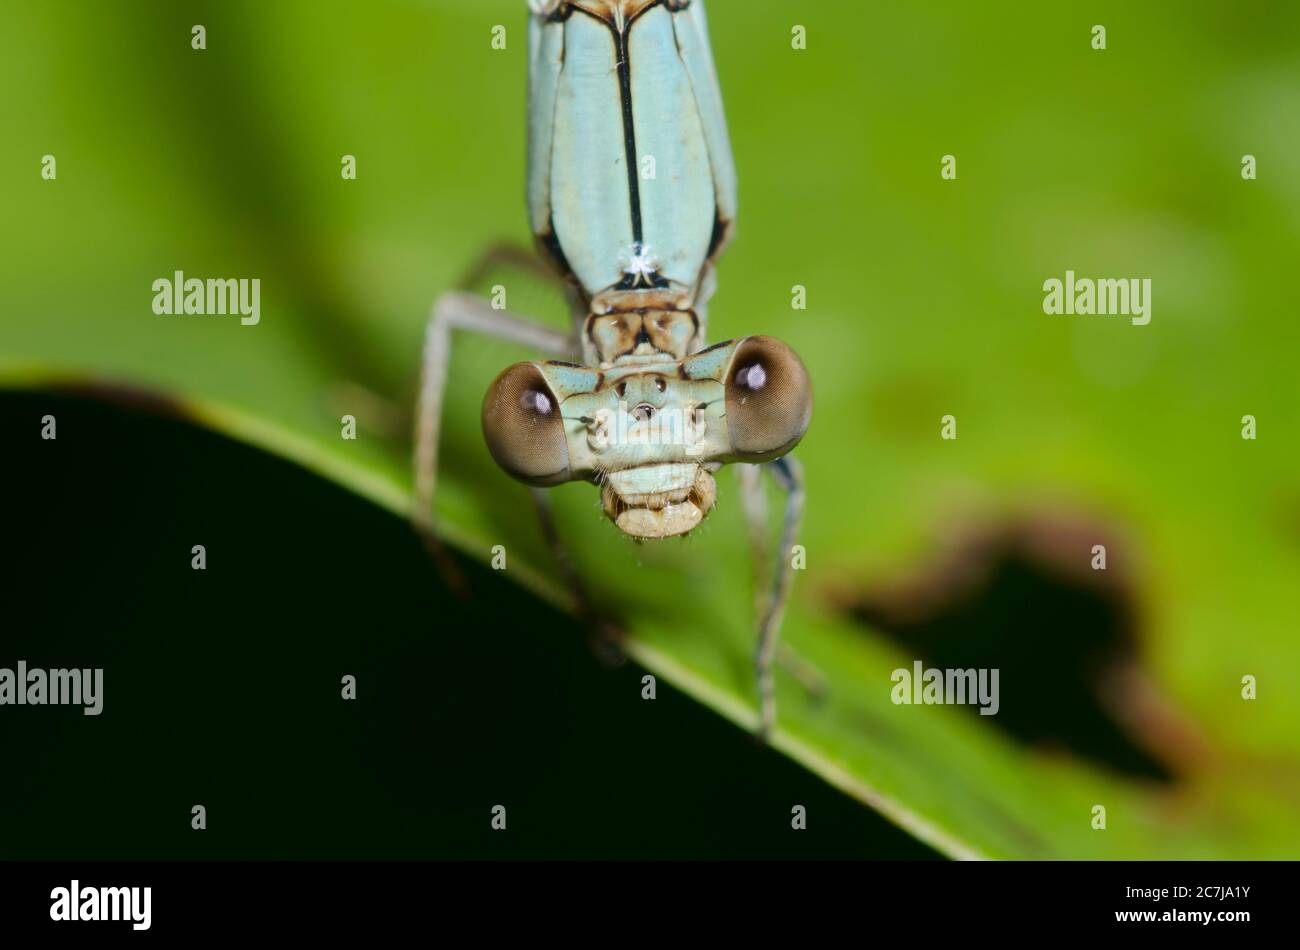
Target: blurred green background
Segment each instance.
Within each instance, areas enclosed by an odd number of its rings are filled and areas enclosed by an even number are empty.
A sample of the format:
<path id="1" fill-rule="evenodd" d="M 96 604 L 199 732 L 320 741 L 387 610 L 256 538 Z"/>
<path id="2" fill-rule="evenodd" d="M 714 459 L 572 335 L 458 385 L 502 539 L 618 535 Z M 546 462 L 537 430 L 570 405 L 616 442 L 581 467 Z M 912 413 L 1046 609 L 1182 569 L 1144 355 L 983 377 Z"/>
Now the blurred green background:
<path id="1" fill-rule="evenodd" d="M 770 332 L 794 344 L 814 375 L 814 426 L 799 451 L 808 474 L 807 569 L 798 580 L 785 638 L 830 678 L 829 699 L 814 704 L 782 676 L 779 750 L 952 857 L 1294 857 L 1300 850 L 1300 606 L 1300 487 L 1297 483 L 1296 295 L 1288 277 L 1300 242 L 1300 9 L 1289 3 L 848 4 L 713 1 L 709 15 L 742 187 L 739 231 L 722 262 L 711 314 L 713 338 Z M 77 387 L 123 398 L 125 386 L 166 396 L 180 414 L 286 457 L 397 513 L 406 509 L 409 412 L 426 312 L 489 243 L 528 240 L 522 193 L 526 22 L 523 2 L 20 3 L 10 4 L 0 47 L 0 170 L 6 215 L 0 252 L 0 384 L 15 390 Z M 733 478 L 722 477 L 719 509 L 687 541 L 634 547 L 603 520 L 589 485 L 556 490 L 564 530 L 597 596 L 629 626 L 633 659 L 746 729 L 753 721 L 749 571 Z M 478 403 L 492 375 L 524 352 L 468 338 L 455 349 L 439 512 L 450 540 L 472 559 L 503 543 L 512 554 L 505 579 L 564 606 L 523 491 L 494 468 L 478 436 Z M 893 706 L 889 672 L 918 658 L 939 666 L 973 663 L 1004 669 L 1002 712 L 991 720 L 961 708 Z M 190 275 L 261 278 L 262 324 L 242 328 L 234 318 L 154 316 L 151 282 L 180 268 Z M 1070 269 L 1082 276 L 1152 279 L 1153 321 L 1043 315 L 1042 282 Z M 391 617 L 377 596 L 367 639 L 410 627 L 435 640 L 490 635 L 433 617 Z M 511 272 L 511 306 L 564 324 L 558 292 Z M 44 449 L 34 422 L 27 443 L 5 440 L 20 468 Z M 1087 571 L 1093 543 L 1109 546 L 1106 576 Z M 542 607 L 530 596 L 511 606 L 523 627 Z M 360 439 L 339 439 L 341 414 L 358 416 Z M 249 608 L 260 637 L 289 636 Z M 357 156 L 358 180 L 340 179 L 342 155 Z M 956 155 L 958 180 L 939 178 L 942 155 Z M 436 574 L 407 565 L 412 584 L 438 585 Z M 1240 438 L 1242 415 L 1258 417 L 1259 439 Z M 1241 180 L 1245 153 L 1258 157 L 1259 180 Z M 1245 674 L 1260 677 L 1257 700 L 1239 696 Z M 956 416 L 958 440 L 939 439 L 943 415 Z M 790 310 L 794 284 L 807 287 L 808 310 Z M 1107 50 L 1090 48 L 1092 25 L 1107 26 Z M 207 50 L 189 46 L 194 23 L 207 27 Z M 807 27 L 808 49 L 791 49 L 793 25 Z M 490 48 L 494 25 L 507 26 L 507 49 Z M 57 157 L 57 180 L 40 178 L 45 154 Z M 1107 807 L 1107 830 L 1092 829 L 1093 805 Z M 722 742 L 689 728 L 675 742 Z M 466 609 L 492 610 L 488 587 Z M 490 662 L 461 675 L 491 678 Z"/>

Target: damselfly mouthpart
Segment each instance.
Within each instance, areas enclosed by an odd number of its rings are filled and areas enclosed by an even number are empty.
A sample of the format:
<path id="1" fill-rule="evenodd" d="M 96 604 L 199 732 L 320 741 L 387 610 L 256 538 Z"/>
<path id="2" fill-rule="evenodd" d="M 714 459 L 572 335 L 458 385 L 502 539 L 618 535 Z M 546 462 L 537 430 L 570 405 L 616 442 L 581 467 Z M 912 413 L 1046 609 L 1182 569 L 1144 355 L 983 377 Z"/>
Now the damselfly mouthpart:
<path id="1" fill-rule="evenodd" d="M 685 535 L 703 521 L 717 500 L 714 473 L 727 463 L 743 463 L 742 496 L 758 559 L 768 559 L 758 466 L 771 473 L 788 498 L 779 547 L 759 601 L 756 665 L 760 702 L 759 733 L 765 737 L 776 722 L 772 670 L 780 621 L 792 578 L 791 553 L 804 504 L 801 472 L 790 453 L 809 427 L 812 403 L 810 375 L 792 348 L 773 337 L 752 336 L 707 346 L 707 308 L 714 286 L 714 264 L 732 236 L 736 211 L 736 178 L 718 81 L 714 69 L 703 0 L 532 0 L 529 42 L 528 197 L 530 219 L 539 249 L 564 281 L 574 314 L 573 336 L 557 333 L 460 291 L 439 298 L 428 327 L 416 437 L 416 521 L 431 532 L 439 422 L 452 328 L 474 330 L 535 347 L 557 359 L 517 363 L 496 377 L 483 403 L 482 428 L 491 455 L 506 472 L 533 487 L 557 559 L 568 564 L 540 489 L 578 479 L 600 485 L 603 510 L 621 531 L 640 540 Z M 579 604 L 587 603 L 570 570 Z M 648 159 L 658 174 L 642 174 Z"/>

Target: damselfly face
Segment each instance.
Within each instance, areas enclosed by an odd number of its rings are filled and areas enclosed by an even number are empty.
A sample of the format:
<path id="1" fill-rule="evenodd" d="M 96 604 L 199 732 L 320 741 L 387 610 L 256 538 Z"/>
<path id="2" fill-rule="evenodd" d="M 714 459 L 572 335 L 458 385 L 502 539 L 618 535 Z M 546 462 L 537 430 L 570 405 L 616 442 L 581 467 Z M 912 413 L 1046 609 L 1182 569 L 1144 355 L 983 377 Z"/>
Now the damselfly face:
<path id="1" fill-rule="evenodd" d="M 637 353 L 635 344 L 611 365 L 598 368 L 560 362 L 524 362 L 507 368 L 492 384 L 484 401 L 482 419 L 485 438 L 495 460 L 512 476 L 539 487 L 585 479 L 601 486 L 603 510 L 621 530 L 637 538 L 659 538 L 688 533 L 710 512 L 717 494 L 712 473 L 728 462 L 762 463 L 786 454 L 801 440 L 811 418 L 811 386 L 807 371 L 794 351 L 774 337 L 754 336 L 719 344 L 679 360 L 660 352 Z"/>

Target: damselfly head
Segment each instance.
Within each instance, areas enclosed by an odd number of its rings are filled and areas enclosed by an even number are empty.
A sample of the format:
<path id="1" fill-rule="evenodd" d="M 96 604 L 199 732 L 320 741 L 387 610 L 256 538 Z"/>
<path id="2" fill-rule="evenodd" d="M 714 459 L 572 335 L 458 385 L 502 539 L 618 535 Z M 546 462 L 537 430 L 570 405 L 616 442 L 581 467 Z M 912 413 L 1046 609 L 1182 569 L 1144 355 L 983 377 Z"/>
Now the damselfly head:
<path id="1" fill-rule="evenodd" d="M 715 471 L 728 462 L 759 463 L 781 457 L 799 442 L 811 421 L 811 387 L 807 371 L 793 350 L 775 338 L 756 336 L 719 344 L 680 360 L 634 352 L 603 369 L 558 362 L 518 363 L 504 371 L 490 387 L 483 406 L 483 429 L 490 452 L 503 469 L 516 478 L 540 486 L 585 479 L 601 486 L 603 510 L 622 531 L 639 538 L 659 538 L 687 533 L 703 520 L 716 502 Z"/>

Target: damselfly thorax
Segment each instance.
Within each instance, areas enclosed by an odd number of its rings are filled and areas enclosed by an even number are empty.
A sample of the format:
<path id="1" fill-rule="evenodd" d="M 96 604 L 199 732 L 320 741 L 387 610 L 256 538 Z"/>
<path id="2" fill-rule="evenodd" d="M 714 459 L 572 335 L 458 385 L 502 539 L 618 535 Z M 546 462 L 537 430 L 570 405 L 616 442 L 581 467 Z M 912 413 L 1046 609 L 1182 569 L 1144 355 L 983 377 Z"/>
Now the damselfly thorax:
<path id="1" fill-rule="evenodd" d="M 516 364 L 496 379 L 484 403 L 483 426 L 492 455 L 512 475 L 539 486 L 580 479 L 601 483 L 603 510 L 627 534 L 652 539 L 687 533 L 707 515 L 717 495 L 712 473 L 728 461 L 762 462 L 781 456 L 796 444 L 808 425 L 812 400 L 807 374 L 794 351 L 770 337 L 751 337 L 706 348 L 706 304 L 713 289 L 713 263 L 730 238 L 736 211 L 736 177 L 701 3 L 684 0 L 554 0 L 533 4 L 530 40 L 528 208 L 536 241 L 569 284 L 585 367 L 555 361 Z"/>

